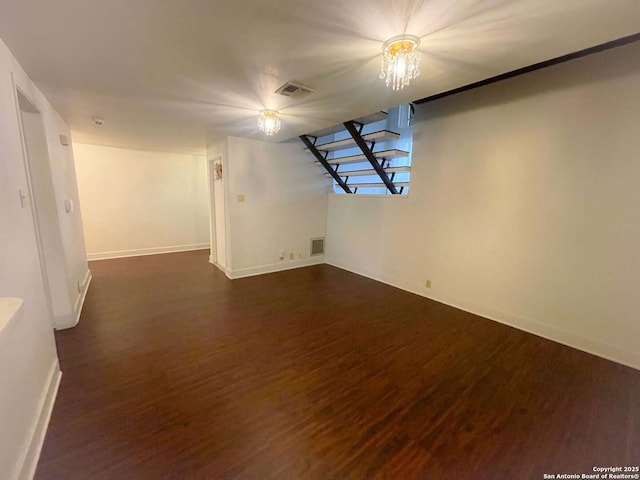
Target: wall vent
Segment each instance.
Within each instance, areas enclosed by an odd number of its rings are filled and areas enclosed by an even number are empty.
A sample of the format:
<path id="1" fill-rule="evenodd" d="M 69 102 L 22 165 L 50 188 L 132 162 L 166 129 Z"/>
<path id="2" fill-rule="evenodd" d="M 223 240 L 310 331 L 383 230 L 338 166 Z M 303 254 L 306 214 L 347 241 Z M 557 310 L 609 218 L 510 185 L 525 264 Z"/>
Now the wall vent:
<path id="1" fill-rule="evenodd" d="M 310 254 L 311 256 L 322 255 L 324 254 L 324 250 L 325 238 L 323 237 L 321 238 L 315 238 L 311 239 L 310 250 Z"/>
<path id="2" fill-rule="evenodd" d="M 275 93 L 285 96 L 296 98 L 301 98 L 312 94 L 315 90 L 297 83 L 291 82 L 287 82 L 275 91 Z"/>

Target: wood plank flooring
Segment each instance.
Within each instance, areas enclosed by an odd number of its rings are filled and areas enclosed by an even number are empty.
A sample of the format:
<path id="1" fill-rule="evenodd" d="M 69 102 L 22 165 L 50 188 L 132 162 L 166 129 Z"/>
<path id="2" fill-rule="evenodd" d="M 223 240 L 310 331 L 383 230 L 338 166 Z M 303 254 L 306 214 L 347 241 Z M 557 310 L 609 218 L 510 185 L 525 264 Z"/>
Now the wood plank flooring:
<path id="1" fill-rule="evenodd" d="M 231 281 L 207 262 L 208 252 L 202 251 L 92 262 L 93 280 L 78 327 L 55 333 L 64 375 L 36 475 L 37 479 L 475 479 L 543 479 L 543 473 L 591 473 L 593 467 L 640 464 L 640 372 L 326 265 Z"/>

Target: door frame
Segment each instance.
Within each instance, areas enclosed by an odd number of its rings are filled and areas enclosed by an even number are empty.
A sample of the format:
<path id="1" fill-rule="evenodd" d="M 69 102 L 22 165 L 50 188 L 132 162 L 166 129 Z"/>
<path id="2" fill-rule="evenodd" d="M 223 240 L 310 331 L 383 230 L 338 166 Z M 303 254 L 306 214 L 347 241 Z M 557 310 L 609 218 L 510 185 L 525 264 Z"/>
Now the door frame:
<path id="1" fill-rule="evenodd" d="M 44 254 L 43 239 L 34 196 L 30 162 L 28 154 L 25 134 L 23 124 L 22 110 L 20 106 L 19 94 L 23 97 L 39 116 L 47 147 L 47 159 L 50 166 L 50 155 L 49 146 L 46 137 L 46 127 L 42 112 L 35 106 L 35 102 L 15 82 L 13 75 L 11 73 L 11 79 L 14 95 L 14 99 L 20 138 L 24 170 L 27 182 L 29 207 L 31 211 L 33 224 L 39 259 L 41 276 L 43 284 L 50 326 L 55 329 L 53 302 L 51 294 L 45 255 Z"/>

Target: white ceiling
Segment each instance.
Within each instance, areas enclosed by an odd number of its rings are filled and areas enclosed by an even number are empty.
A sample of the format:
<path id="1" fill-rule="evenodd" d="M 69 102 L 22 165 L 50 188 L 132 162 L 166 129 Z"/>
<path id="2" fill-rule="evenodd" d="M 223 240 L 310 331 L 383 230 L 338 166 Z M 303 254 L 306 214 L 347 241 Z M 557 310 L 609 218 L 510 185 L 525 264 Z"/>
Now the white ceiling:
<path id="1" fill-rule="evenodd" d="M 226 135 L 264 138 L 257 129 L 256 115 L 261 108 L 280 109 L 284 129 L 273 139 L 278 141 L 403 103 L 628 35 L 640 31 L 640 0 L 164 0 L 0 0 L 0 36 L 71 127 L 74 141 L 143 149 L 202 153 L 207 141 Z M 421 36 L 422 75 L 402 92 L 391 92 L 378 77 L 381 45 L 386 38 L 404 32 Z M 312 96 L 297 100 L 273 94 L 286 80 L 297 80 L 317 90 Z M 103 116 L 107 125 L 98 128 L 90 122 L 93 115 Z"/>

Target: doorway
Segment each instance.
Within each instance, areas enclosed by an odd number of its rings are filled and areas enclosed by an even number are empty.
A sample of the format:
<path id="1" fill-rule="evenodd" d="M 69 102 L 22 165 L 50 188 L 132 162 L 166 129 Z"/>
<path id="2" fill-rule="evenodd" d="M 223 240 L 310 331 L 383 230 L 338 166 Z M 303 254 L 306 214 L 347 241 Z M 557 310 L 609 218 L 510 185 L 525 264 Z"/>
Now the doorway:
<path id="1" fill-rule="evenodd" d="M 29 190 L 28 195 L 21 195 L 22 201 L 31 201 L 42 275 L 49 312 L 51 325 L 55 327 L 54 320 L 57 314 L 64 312 L 68 299 L 65 271 L 65 260 L 59 223 L 59 219 L 46 135 L 42 114 L 19 88 L 17 95 L 21 131 L 23 142 L 25 166 Z"/>

